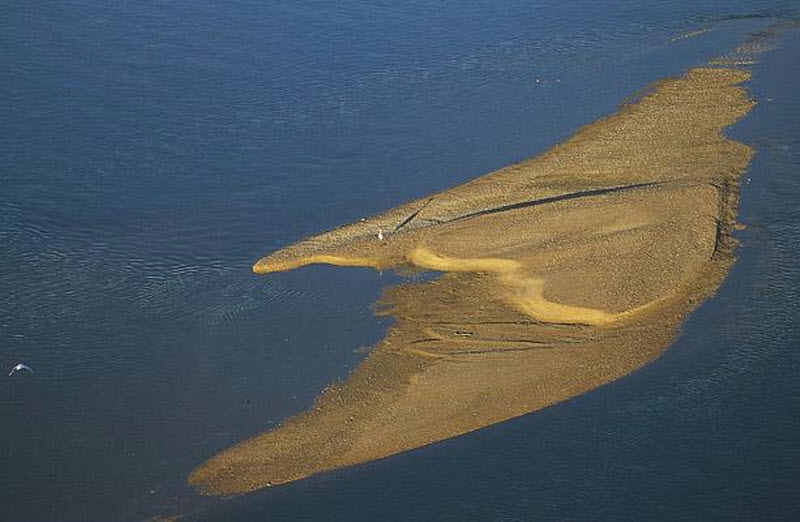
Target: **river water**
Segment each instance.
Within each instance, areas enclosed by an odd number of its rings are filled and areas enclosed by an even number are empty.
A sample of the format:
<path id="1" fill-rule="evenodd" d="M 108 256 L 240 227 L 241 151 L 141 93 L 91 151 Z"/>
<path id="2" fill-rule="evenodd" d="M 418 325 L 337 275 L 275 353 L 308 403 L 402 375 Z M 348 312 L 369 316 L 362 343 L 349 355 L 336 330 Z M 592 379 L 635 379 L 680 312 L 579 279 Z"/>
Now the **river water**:
<path id="1" fill-rule="evenodd" d="M 586 124 L 613 112 L 639 88 L 729 51 L 752 34 L 800 15 L 796 1 L 524 2 L 283 2 L 25 2 L 10 0 L 0 10 L 0 95 L 0 427 L 0 520 L 140 520 L 155 514 L 181 512 L 203 520 L 583 520 L 614 519 L 790 520 L 800 509 L 800 268 L 800 96 L 800 37 L 797 30 L 782 31 L 754 70 L 749 89 L 760 105 L 729 134 L 757 148 L 743 188 L 739 260 L 718 295 L 693 314 L 675 345 L 658 360 L 625 379 L 544 411 L 423 449 L 228 501 L 200 502 L 184 486 L 188 471 L 212 454 L 303 410 L 328 383 L 345 377 L 391 324 L 371 313 L 382 288 L 400 278 L 367 270 L 315 267 L 260 278 L 249 271 L 258 256 L 302 238 L 456 184 L 545 150 Z M 11 366 L 22 360 L 35 370 L 5 378 Z"/>

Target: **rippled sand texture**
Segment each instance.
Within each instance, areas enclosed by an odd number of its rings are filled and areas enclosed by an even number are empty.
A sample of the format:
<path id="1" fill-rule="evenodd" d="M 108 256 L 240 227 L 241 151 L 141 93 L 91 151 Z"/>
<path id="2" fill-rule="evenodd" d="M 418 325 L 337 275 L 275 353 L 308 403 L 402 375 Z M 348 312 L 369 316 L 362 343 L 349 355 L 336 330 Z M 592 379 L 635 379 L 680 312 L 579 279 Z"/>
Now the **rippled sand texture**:
<path id="1" fill-rule="evenodd" d="M 299 479 L 319 472 L 376 459 L 452 437 L 537 410 L 588 391 L 627 374 L 658 356 L 670 343 L 687 314 L 717 289 L 731 263 L 739 177 L 751 158 L 751 148 L 723 137 L 723 130 L 747 114 L 754 104 L 740 85 L 749 73 L 733 68 L 697 68 L 682 77 L 657 83 L 640 101 L 624 106 L 618 113 L 580 130 L 574 137 L 542 155 L 373 217 L 305 240 L 261 259 L 253 269 L 262 274 L 318 263 L 386 268 L 416 267 L 445 273 L 434 281 L 397 286 L 386 291 L 381 312 L 397 318 L 387 336 L 351 376 L 319 397 L 312 409 L 286 421 L 281 427 L 249 439 L 211 458 L 192 472 L 189 482 L 205 494 L 235 494 Z"/>

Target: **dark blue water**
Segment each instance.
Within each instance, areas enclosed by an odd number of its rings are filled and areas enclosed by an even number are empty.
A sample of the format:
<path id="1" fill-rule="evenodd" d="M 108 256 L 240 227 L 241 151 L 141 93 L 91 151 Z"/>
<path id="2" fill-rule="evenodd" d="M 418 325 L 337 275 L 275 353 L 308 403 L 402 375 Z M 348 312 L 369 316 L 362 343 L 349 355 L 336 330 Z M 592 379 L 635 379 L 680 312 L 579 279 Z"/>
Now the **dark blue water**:
<path id="1" fill-rule="evenodd" d="M 371 305 L 394 276 L 317 266 L 259 279 L 248 270 L 259 255 L 301 238 L 454 184 L 544 150 L 583 125 L 614 111 L 624 98 L 647 84 L 728 51 L 753 32 L 800 14 L 796 1 L 530 2 L 209 2 L 11 2 L 0 6 L 0 225 L 0 520 L 135 520 L 176 510 L 215 520 L 316 520 L 759 519 L 792 520 L 800 508 L 800 354 L 800 224 L 800 105 L 795 87 L 800 81 L 800 38 L 790 30 L 754 70 L 751 93 L 763 103 L 731 133 L 759 150 L 743 192 L 740 260 L 719 295 L 695 314 L 668 354 L 633 376 L 543 412 L 422 450 L 209 506 L 193 501 L 183 485 L 188 471 L 210 455 L 305 408 L 328 382 L 346 376 L 389 325 L 372 317 Z M 4 376 L 20 360 L 36 373 Z M 703 28 L 713 29 L 695 38 L 671 41 L 677 35 Z"/>

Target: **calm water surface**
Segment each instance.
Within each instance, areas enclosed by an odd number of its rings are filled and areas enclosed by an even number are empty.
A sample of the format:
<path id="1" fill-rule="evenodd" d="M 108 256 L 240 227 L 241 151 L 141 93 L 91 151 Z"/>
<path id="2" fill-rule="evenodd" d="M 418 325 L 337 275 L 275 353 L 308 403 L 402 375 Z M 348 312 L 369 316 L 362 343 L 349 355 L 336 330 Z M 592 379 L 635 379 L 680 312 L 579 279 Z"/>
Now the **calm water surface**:
<path id="1" fill-rule="evenodd" d="M 718 296 L 692 316 L 677 344 L 661 359 L 621 381 L 545 411 L 424 449 L 226 502 L 197 503 L 183 486 L 189 470 L 210 455 L 305 408 L 328 382 L 345 377 L 390 324 L 372 316 L 372 304 L 396 275 L 318 266 L 258 279 L 249 268 L 261 254 L 304 237 L 466 180 L 546 149 L 581 126 L 614 111 L 635 90 L 730 50 L 752 33 L 800 14 L 796 1 L 521 2 L 282 2 L 24 2 L 12 0 L 0 7 L 0 246 L 0 504 L 0 520 L 137 520 L 175 510 L 208 520 L 399 520 L 794 519 L 800 509 L 800 268 L 800 96 L 800 36 L 791 30 L 775 39 L 779 47 L 755 67 L 750 90 L 762 104 L 730 133 L 759 151 L 743 188 L 741 258 Z M 4 377 L 20 359 L 36 372 Z M 672 41 L 678 35 L 704 28 L 713 29 L 697 37 Z"/>

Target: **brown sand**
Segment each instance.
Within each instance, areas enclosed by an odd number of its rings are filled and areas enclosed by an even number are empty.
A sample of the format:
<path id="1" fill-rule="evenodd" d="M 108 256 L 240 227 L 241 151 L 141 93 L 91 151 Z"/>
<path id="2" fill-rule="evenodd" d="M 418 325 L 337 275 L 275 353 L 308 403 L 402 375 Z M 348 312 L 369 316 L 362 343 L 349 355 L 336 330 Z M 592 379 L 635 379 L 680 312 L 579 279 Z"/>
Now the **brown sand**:
<path id="1" fill-rule="evenodd" d="M 751 148 L 723 137 L 723 130 L 744 116 L 754 105 L 739 84 L 749 78 L 746 71 L 729 68 L 697 68 L 682 77 L 661 81 L 637 102 L 625 106 L 616 114 L 586 127 L 570 139 L 538 157 L 494 172 L 458 187 L 401 206 L 374 217 L 305 240 L 261 259 L 253 269 L 262 274 L 320 262 L 383 269 L 413 267 L 445 272 L 436 281 L 396 286 L 385 291 L 382 312 L 398 319 L 385 338 L 351 376 L 319 397 L 313 408 L 268 431 L 220 453 L 194 470 L 189 482 L 203 494 L 230 495 L 299 479 L 316 473 L 392 455 L 535 411 L 620 378 L 658 356 L 671 342 L 688 313 L 714 292 L 731 266 L 739 177 L 751 159 Z"/>

